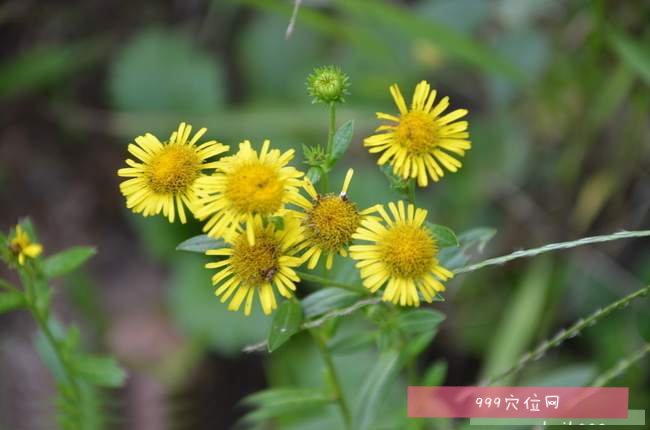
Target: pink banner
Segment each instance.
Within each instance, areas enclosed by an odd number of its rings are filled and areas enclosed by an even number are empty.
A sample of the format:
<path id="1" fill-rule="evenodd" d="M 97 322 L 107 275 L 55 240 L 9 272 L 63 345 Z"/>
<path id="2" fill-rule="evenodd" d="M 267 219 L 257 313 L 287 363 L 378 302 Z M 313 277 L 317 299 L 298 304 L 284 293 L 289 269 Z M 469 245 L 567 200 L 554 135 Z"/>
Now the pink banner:
<path id="1" fill-rule="evenodd" d="M 615 387 L 428 387 L 408 386 L 408 416 L 412 418 L 431 418 L 438 417 L 461 418 L 627 418 L 628 410 L 628 388 Z"/>

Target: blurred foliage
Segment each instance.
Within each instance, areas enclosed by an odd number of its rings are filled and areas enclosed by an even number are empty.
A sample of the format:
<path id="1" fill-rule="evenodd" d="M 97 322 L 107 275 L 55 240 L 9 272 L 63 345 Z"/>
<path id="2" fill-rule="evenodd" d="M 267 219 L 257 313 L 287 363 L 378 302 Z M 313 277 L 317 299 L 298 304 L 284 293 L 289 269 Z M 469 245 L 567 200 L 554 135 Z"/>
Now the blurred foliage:
<path id="1" fill-rule="evenodd" d="M 8 36 L 0 62 L 0 96 L 3 102 L 3 132 L 0 147 L 0 201 L 2 222 L 10 223 L 43 199 L 44 220 L 61 209 L 42 192 L 49 164 L 61 171 L 75 170 L 89 161 L 69 149 L 101 154 L 114 169 L 132 138 L 149 130 L 165 138 L 179 119 L 210 128 L 207 135 L 234 146 L 241 140 L 270 138 L 275 146 L 284 148 L 325 143 L 327 135 L 326 108 L 309 104 L 304 81 L 314 66 L 336 63 L 351 77 L 351 92 L 336 124 L 355 121 L 347 162 L 337 167 L 331 180 L 336 189 L 348 167 L 356 168 L 349 195 L 361 208 L 399 198 L 360 143 L 378 124 L 374 111 L 395 112 L 387 87 L 396 81 L 408 95 L 418 80 L 426 78 L 456 106 L 469 108 L 473 147 L 464 160 L 463 170 L 418 193 L 418 204 L 429 209 L 432 221 L 462 233 L 474 226 L 493 226 L 499 232 L 483 251 L 488 256 L 590 234 L 649 227 L 650 153 L 649 136 L 650 35 L 646 27 L 650 6 L 643 2 L 504 0 L 432 0 L 410 1 L 329 0 L 303 2 L 291 39 L 283 38 L 293 6 L 289 1 L 240 0 L 166 4 L 121 4 L 109 13 L 95 3 L 36 7 L 33 3 L 10 0 L 0 6 L 0 19 Z M 433 341 L 414 364 L 426 383 L 468 385 L 513 363 L 520 355 L 573 321 L 650 282 L 650 250 L 643 240 L 565 252 L 536 262 L 522 262 L 457 277 L 446 294 L 446 302 L 434 305 L 448 314 Z M 117 256 L 111 270 L 150 261 L 165 266 L 169 281 L 159 290 L 170 316 L 190 345 L 197 345 L 200 357 L 239 358 L 240 348 L 267 338 L 271 321 L 256 312 L 249 318 L 230 312 L 215 298 L 203 257 L 173 251 L 179 242 L 200 232 L 198 224 L 169 226 L 163 219 L 127 215 L 117 194 L 102 194 L 113 175 L 86 168 L 78 175 L 103 202 L 89 203 L 94 225 L 104 223 L 111 234 L 123 234 L 132 248 Z M 610 316 L 512 378 L 515 384 L 586 385 L 650 338 L 646 301 Z M 394 355 L 379 349 L 395 339 L 380 337 L 371 315 L 358 311 L 339 323 L 322 326 L 335 355 L 346 398 L 363 411 L 362 394 L 380 366 L 391 376 Z M 253 356 L 263 363 L 269 389 L 311 390 L 315 404 L 331 389 L 318 352 L 307 333 L 300 332 L 271 355 Z M 363 418 L 360 427 L 374 421 L 376 428 L 405 428 L 404 376 L 384 380 L 387 392 L 379 406 L 380 416 Z M 310 430 L 338 428 L 340 421 L 335 404 L 274 419 L 274 428 Z M 633 366 L 612 383 L 631 387 L 630 408 L 650 405 L 647 361 Z M 476 242 L 486 242 L 495 232 L 487 228 L 458 235 L 463 252 L 447 263 L 457 268 L 476 255 Z M 83 278 L 65 294 L 88 320 L 102 301 L 83 294 Z M 355 266 L 337 260 L 335 281 L 357 282 Z M 182 377 L 191 374 L 201 361 L 192 359 L 173 370 Z M 121 316 L 104 313 L 96 324 L 99 332 Z M 413 428 L 445 428 L 446 422 L 416 422 Z M 239 407 L 222 419 L 229 424 L 247 411 Z M 338 295 L 325 304 L 349 303 L 350 296 Z M 7 297 L 0 307 L 12 308 L 21 305 Z M 301 296 L 309 295 L 315 285 L 303 283 Z M 264 398 L 252 397 L 245 404 L 259 406 Z M 57 223 L 48 234 L 56 236 Z M 196 408 L 211 408 L 197 401 Z"/>

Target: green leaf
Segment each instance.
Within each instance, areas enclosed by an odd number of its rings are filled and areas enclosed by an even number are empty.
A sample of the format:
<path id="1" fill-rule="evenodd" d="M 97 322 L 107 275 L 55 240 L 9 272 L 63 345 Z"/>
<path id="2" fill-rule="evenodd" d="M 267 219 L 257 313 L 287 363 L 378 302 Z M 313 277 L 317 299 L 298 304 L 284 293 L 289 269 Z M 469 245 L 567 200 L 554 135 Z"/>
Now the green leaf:
<path id="1" fill-rule="evenodd" d="M 454 248 L 450 247 L 442 249 L 439 254 L 439 259 L 442 265 L 450 270 L 467 264 L 474 255 L 480 255 L 483 251 L 486 245 L 496 234 L 496 229 L 484 227 L 478 227 L 462 233 L 458 236 L 459 247 Z"/>
<path id="2" fill-rule="evenodd" d="M 270 223 L 274 226 L 276 230 L 283 230 L 284 228 L 284 218 L 281 216 L 271 216 L 273 217 L 269 217 L 269 219 Z"/>
<path id="3" fill-rule="evenodd" d="M 376 340 L 376 336 L 375 332 L 365 330 L 365 332 L 354 331 L 343 336 L 336 337 L 328 343 L 328 348 L 332 354 L 336 354 L 340 355 L 354 353 L 365 348 Z"/>
<path id="4" fill-rule="evenodd" d="M 73 247 L 46 258 L 43 263 L 43 270 L 46 277 L 50 278 L 62 276 L 78 268 L 91 257 L 96 254 L 96 249 L 92 247 Z"/>
<path id="5" fill-rule="evenodd" d="M 649 43 L 639 43 L 635 40 L 620 32 L 613 28 L 611 28 L 605 33 L 609 42 L 623 62 L 633 70 L 650 86 L 650 55 L 647 47 Z"/>
<path id="6" fill-rule="evenodd" d="M 342 10 L 352 16 L 363 20 L 370 21 L 379 29 L 383 28 L 392 31 L 398 30 L 403 34 L 416 39 L 431 40 L 444 51 L 468 63 L 479 67 L 489 72 L 495 72 L 505 76 L 514 81 L 524 81 L 526 77 L 522 70 L 487 46 L 473 38 L 467 36 L 440 22 L 425 18 L 405 7 L 401 7 L 385 2 L 369 0 L 336 0 L 336 5 Z"/>
<path id="7" fill-rule="evenodd" d="M 372 428 L 373 425 L 381 406 L 381 402 L 387 390 L 391 385 L 398 372 L 400 361 L 400 355 L 398 351 L 392 350 L 380 354 L 377 360 L 366 376 L 364 381 L 357 395 L 357 401 L 354 411 L 354 423 L 353 428 L 356 430 L 366 430 Z"/>
<path id="8" fill-rule="evenodd" d="M 225 241 L 222 239 L 215 239 L 204 234 L 202 235 L 195 236 L 180 243 L 175 250 L 201 253 L 203 254 L 208 250 L 221 248 L 225 246 Z"/>
<path id="9" fill-rule="evenodd" d="M 149 28 L 139 32 L 116 53 L 111 64 L 109 87 L 111 98 L 115 106 L 130 112 L 163 112 L 168 111 L 182 113 L 186 117 L 190 114 L 213 112 L 223 104 L 225 87 L 221 85 L 223 74 L 217 57 L 197 49 L 197 44 L 187 35 L 161 28 Z M 166 135 L 171 130 L 164 130 Z"/>
<path id="10" fill-rule="evenodd" d="M 309 319 L 314 318 L 333 310 L 348 306 L 358 300 L 360 294 L 338 288 L 329 287 L 321 289 L 305 297 L 301 302 L 304 312 L 304 318 Z"/>
<path id="11" fill-rule="evenodd" d="M 331 397 L 321 392 L 311 389 L 289 388 L 274 388 L 255 393 L 245 398 L 242 402 L 257 409 L 243 417 L 246 422 L 260 422 L 272 418 L 288 414 L 293 414 L 299 411 L 316 407 L 321 407 L 332 402 Z"/>
<path id="12" fill-rule="evenodd" d="M 439 386 L 443 385 L 445 378 L 447 374 L 448 365 L 445 361 L 439 360 L 430 365 L 428 369 L 426 370 L 422 379 L 422 386 Z"/>
<path id="13" fill-rule="evenodd" d="M 322 175 L 323 171 L 321 167 L 315 166 L 311 166 L 308 170 L 306 174 L 307 179 L 308 179 L 313 183 L 311 184 L 316 184 L 320 179 Z"/>
<path id="14" fill-rule="evenodd" d="M 64 46 L 37 47 L 10 58 L 10 60 L 0 65 L 0 96 L 9 96 L 63 84 L 68 77 L 96 60 L 100 55 L 101 49 L 96 41 L 89 42 L 86 40 L 81 43 Z"/>
<path id="15" fill-rule="evenodd" d="M 274 315 L 268 339 L 268 349 L 270 353 L 278 348 L 288 340 L 292 336 L 299 331 L 303 318 L 303 312 L 302 308 L 298 302 L 291 300 L 287 300 L 281 304 Z"/>
<path id="16" fill-rule="evenodd" d="M 439 248 L 452 247 L 458 247 L 460 244 L 458 239 L 455 233 L 449 228 L 445 226 L 440 225 L 427 222 L 426 224 L 436 238 L 437 244 Z"/>
<path id="17" fill-rule="evenodd" d="M 337 161 L 344 155 L 348 148 L 352 140 L 353 133 L 354 129 L 354 120 L 349 120 L 342 125 L 336 132 L 333 138 L 333 142 L 331 158 L 329 161 L 330 165 L 332 165 Z"/>
<path id="18" fill-rule="evenodd" d="M 536 260 L 524 278 L 520 280 L 520 284 L 508 303 L 504 304 L 503 313 L 501 319 L 494 329 L 494 335 L 489 347 L 481 374 L 481 380 L 494 376 L 516 364 L 518 359 L 530 345 L 537 335 L 544 312 L 547 290 L 551 284 L 552 270 L 548 260 L 543 257 Z M 513 378 L 505 378 L 499 381 L 506 386 Z"/>
<path id="19" fill-rule="evenodd" d="M 424 333 L 434 333 L 441 322 L 446 318 L 445 315 L 438 311 L 431 309 L 415 309 L 415 310 L 402 311 L 396 320 L 398 328 L 407 335 L 416 335 Z"/>
<path id="20" fill-rule="evenodd" d="M 95 385 L 107 387 L 118 387 L 123 384 L 126 377 L 126 373 L 117 363 L 114 358 L 110 357 L 88 355 L 82 354 L 75 354 L 70 357 L 70 365 L 79 376 L 86 381 Z"/>
<path id="21" fill-rule="evenodd" d="M 22 308 L 25 306 L 25 299 L 22 293 L 17 291 L 8 291 L 6 292 L 0 292 L 0 314 L 14 310 Z"/>

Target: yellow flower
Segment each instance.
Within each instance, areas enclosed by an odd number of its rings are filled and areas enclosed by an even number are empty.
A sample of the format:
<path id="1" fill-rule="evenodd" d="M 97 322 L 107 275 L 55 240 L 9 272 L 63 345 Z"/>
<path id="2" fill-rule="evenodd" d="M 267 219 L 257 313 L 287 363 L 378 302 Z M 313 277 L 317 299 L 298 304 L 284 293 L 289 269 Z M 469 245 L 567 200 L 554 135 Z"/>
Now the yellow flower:
<path id="1" fill-rule="evenodd" d="M 293 217 L 286 216 L 284 220 L 284 228 L 278 231 L 271 222 L 265 226 L 257 217 L 252 225 L 256 243 L 251 245 L 245 232 L 241 231 L 229 241 L 230 247 L 206 251 L 206 255 L 225 257 L 219 261 L 206 264 L 206 268 L 219 270 L 212 278 L 213 285 L 219 285 L 214 294 L 220 296 L 222 303 L 232 297 L 227 309 L 237 311 L 245 301 L 244 314 L 250 316 L 254 295 L 258 293 L 262 309 L 265 314 L 270 314 L 277 306 L 274 288 L 284 297 L 291 298 L 300 279 L 292 268 L 300 265 L 302 260 L 294 256 L 296 247 L 302 239 L 299 222 Z"/>
<path id="2" fill-rule="evenodd" d="M 203 174 L 203 169 L 215 168 L 216 162 L 206 162 L 207 159 L 227 151 L 229 147 L 213 140 L 198 145 L 195 145 L 208 129 L 202 127 L 190 140 L 191 125 L 182 122 L 172 134 L 168 142 L 162 143 L 153 135 L 148 133 L 135 139 L 136 144 L 129 144 L 128 151 L 140 161 L 127 159 L 126 163 L 129 167 L 118 170 L 118 176 L 131 178 L 120 183 L 120 190 L 125 197 L 127 207 L 144 216 L 156 215 L 162 212 L 170 222 L 174 222 L 176 211 L 182 224 L 186 222 L 185 206 L 193 213 L 196 208 L 197 191 L 196 182 Z"/>
<path id="3" fill-rule="evenodd" d="M 304 228 L 305 239 L 300 250 L 308 249 L 302 256 L 303 261 L 308 261 L 308 269 L 315 268 L 322 254 L 326 254 L 326 269 L 331 269 L 333 262 L 334 255 L 338 253 L 343 256 L 347 256 L 347 247 L 351 241 L 352 235 L 358 228 L 363 217 L 368 211 L 359 212 L 354 202 L 348 199 L 347 193 L 353 174 L 353 169 L 348 169 L 340 194 L 327 194 L 322 196 L 317 193 L 311 181 L 305 180 L 303 187 L 313 200 L 303 207 L 304 211 L 297 214 Z"/>
<path id="4" fill-rule="evenodd" d="M 457 109 L 444 115 L 441 114 L 449 107 L 449 97 L 444 97 L 434 106 L 437 90 L 430 90 L 429 82 L 421 81 L 415 88 L 410 110 L 409 110 L 397 85 L 391 85 L 390 91 L 399 110 L 399 117 L 384 113 L 376 113 L 377 117 L 396 124 L 378 126 L 376 131 L 380 133 L 364 139 L 364 146 L 368 147 L 370 153 L 382 153 L 377 163 L 381 165 L 389 162 L 395 174 L 405 179 L 416 178 L 419 186 L 423 187 L 428 184 L 428 177 L 437 182 L 444 174 L 443 168 L 455 173 L 463 164 L 449 153 L 463 156 L 471 147 L 467 121 L 457 121 L 469 112 L 465 109 Z"/>
<path id="5" fill-rule="evenodd" d="M 374 217 L 362 221 L 362 225 L 352 238 L 372 242 L 372 244 L 354 245 L 350 247 L 350 254 L 353 259 L 357 260 L 364 286 L 374 293 L 386 283 L 383 300 L 410 306 L 420 306 L 419 292 L 427 302 L 432 302 L 436 292 L 444 291 L 445 287 L 440 281 L 445 281 L 453 277 L 453 273 L 439 265 L 437 258 L 438 246 L 430 230 L 424 226 L 427 214 L 427 210 L 416 208 L 410 203 L 406 208 L 403 201 L 388 204 L 392 219 L 380 204 L 376 208 L 384 222 Z"/>
<path id="6" fill-rule="evenodd" d="M 23 229 L 21 225 L 16 225 L 14 236 L 10 241 L 9 248 L 12 253 L 17 256 L 19 265 L 24 265 L 26 257 L 32 258 L 36 258 L 42 253 L 43 249 L 42 245 L 37 243 L 32 243 L 32 242 L 27 232 Z"/>
<path id="7" fill-rule="evenodd" d="M 251 147 L 251 143 L 247 140 L 240 144 L 238 153 L 232 156 L 222 158 L 216 165 L 216 172 L 199 180 L 200 196 L 199 202 L 202 207 L 195 213 L 199 219 L 209 218 L 203 229 L 212 237 L 228 237 L 244 224 L 251 245 L 254 244 L 254 223 L 266 217 L 278 215 L 287 203 L 306 205 L 306 199 L 299 194 L 303 173 L 286 165 L 294 156 L 293 149 L 282 153 L 277 149 L 269 150 L 270 140 L 265 140 L 259 154 Z"/>

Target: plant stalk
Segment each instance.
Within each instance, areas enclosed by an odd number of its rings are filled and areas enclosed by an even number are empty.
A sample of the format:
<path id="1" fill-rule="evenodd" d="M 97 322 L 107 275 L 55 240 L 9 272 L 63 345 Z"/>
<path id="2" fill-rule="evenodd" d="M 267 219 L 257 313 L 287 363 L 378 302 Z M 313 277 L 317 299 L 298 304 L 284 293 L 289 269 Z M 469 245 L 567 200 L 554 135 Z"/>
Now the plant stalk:
<path id="1" fill-rule="evenodd" d="M 309 330 L 319 350 L 331 377 L 331 381 L 333 385 L 335 399 L 339 406 L 340 411 L 347 430 L 351 430 L 351 417 L 350 410 L 345 399 L 340 381 L 330 353 L 324 341 L 319 334 L 314 330 Z"/>
<path id="2" fill-rule="evenodd" d="M 329 119 L 328 136 L 326 150 L 326 166 L 324 166 L 323 177 L 322 176 L 323 184 L 323 193 L 329 192 L 329 174 L 334 135 L 335 135 L 336 117 L 336 103 L 332 101 L 329 105 Z"/>

